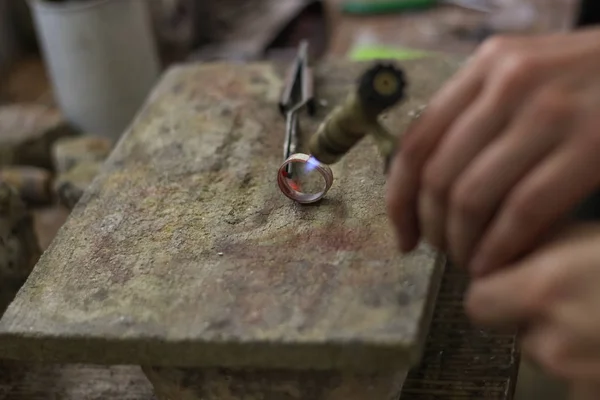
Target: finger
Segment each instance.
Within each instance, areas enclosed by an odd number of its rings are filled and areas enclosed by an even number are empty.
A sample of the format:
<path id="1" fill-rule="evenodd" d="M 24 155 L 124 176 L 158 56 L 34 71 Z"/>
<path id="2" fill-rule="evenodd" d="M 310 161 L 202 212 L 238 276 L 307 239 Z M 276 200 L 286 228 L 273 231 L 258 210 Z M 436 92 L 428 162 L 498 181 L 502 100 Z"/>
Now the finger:
<path id="1" fill-rule="evenodd" d="M 401 155 L 405 156 L 410 162 L 411 167 L 422 167 L 429 155 L 436 147 L 440 138 L 451 124 L 474 99 L 478 95 L 484 81 L 486 72 L 480 63 L 469 63 L 461 69 L 449 80 L 441 88 L 430 100 L 427 106 L 418 119 L 414 121 L 402 138 Z"/>
<path id="2" fill-rule="evenodd" d="M 568 380 L 598 380 L 600 365 L 600 354 L 594 340 L 583 343 L 576 334 L 570 333 L 570 327 L 550 319 L 540 319 L 531 324 L 520 336 L 521 351 L 549 374 L 553 376 Z"/>
<path id="3" fill-rule="evenodd" d="M 492 82 L 490 86 L 453 124 L 446 135 L 440 140 L 440 144 L 433 153 L 424 170 L 421 192 L 419 198 L 419 212 L 420 228 L 423 235 L 430 242 L 440 248 L 446 248 L 446 222 L 448 210 L 449 194 L 459 176 L 478 154 L 498 136 L 507 123 L 510 114 L 519 104 L 518 98 L 523 98 L 519 94 L 519 89 L 511 89 L 509 97 L 506 90 L 499 91 L 495 87 L 496 83 Z M 450 245 L 450 254 L 456 263 L 460 264 L 465 260 L 457 259 Z M 517 87 L 523 88 L 524 84 Z"/>
<path id="4" fill-rule="evenodd" d="M 390 173 L 387 199 L 390 217 L 397 229 L 400 241 L 405 243 L 405 252 L 415 247 L 420 235 L 417 216 L 419 185 L 423 167 L 429 157 L 448 128 L 462 111 L 467 108 L 478 95 L 486 77 L 495 75 L 489 70 L 500 61 L 507 60 L 504 64 L 509 66 L 508 71 L 517 70 L 517 82 L 527 78 L 530 70 L 536 70 L 535 63 L 521 62 L 528 59 L 523 54 L 533 54 L 531 50 L 536 50 L 536 55 L 541 55 L 550 50 L 554 51 L 553 43 L 558 43 L 563 36 L 546 35 L 532 38 L 494 38 L 482 46 L 469 64 L 463 68 L 435 95 L 419 119 L 415 121 L 402 137 L 402 144 L 400 152 L 394 161 Z M 549 72 L 547 68 L 540 71 L 538 81 Z M 502 80 L 498 79 L 498 87 L 503 87 Z M 520 86 L 511 84 L 510 88 Z M 527 71 L 522 75 L 520 71 Z"/>
<path id="5" fill-rule="evenodd" d="M 418 219 L 419 227 L 422 237 L 434 247 L 442 251 L 446 250 L 444 234 L 445 218 L 445 205 L 443 200 L 425 193 L 421 192 L 418 201 Z"/>
<path id="6" fill-rule="evenodd" d="M 508 111 L 496 110 L 496 102 L 493 94 L 486 93 L 459 117 L 444 137 L 425 168 L 422 188 L 419 203 L 419 216 L 421 231 L 430 242 L 441 248 L 445 248 L 446 218 L 448 198 L 448 194 L 457 177 L 475 156 L 497 135 L 508 119 Z"/>
<path id="7" fill-rule="evenodd" d="M 566 378 L 565 374 L 568 370 L 565 364 L 567 361 L 568 345 L 564 338 L 556 328 L 547 320 L 543 319 L 539 319 L 530 324 L 527 329 L 521 332 L 520 337 L 521 352 L 547 373 L 555 377 Z"/>
<path id="8" fill-rule="evenodd" d="M 596 230 L 580 225 L 571 225 L 542 245 L 535 251 L 516 263 L 474 280 L 466 296 L 465 304 L 467 312 L 473 320 L 484 325 L 499 326 L 528 326 L 532 320 L 555 318 L 556 302 L 564 297 L 565 285 L 571 280 L 572 268 L 564 267 L 573 263 L 573 254 L 579 254 L 590 247 L 590 240 L 600 238 L 600 229 L 596 226 Z"/>
<path id="9" fill-rule="evenodd" d="M 461 111 L 468 106 L 479 91 L 482 80 L 482 73 L 468 67 L 463 70 L 442 89 L 429 104 L 420 118 L 416 121 L 402 140 L 400 152 L 393 162 L 389 178 L 389 184 L 387 192 L 387 204 L 390 217 L 397 230 L 399 240 L 404 251 L 408 251 L 415 247 L 420 236 L 419 231 L 417 213 L 417 199 L 423 166 L 447 128 Z"/>
<path id="10" fill-rule="evenodd" d="M 540 61 L 522 49 L 531 45 L 531 41 L 526 40 L 522 42 L 512 42 L 512 50 L 503 50 L 506 56 L 493 65 L 494 71 L 485 75 L 480 94 L 446 129 L 445 133 L 435 139 L 439 144 L 430 150 L 424 169 L 418 204 L 420 227 L 421 234 L 435 246 L 442 249 L 446 248 L 445 240 L 448 198 L 450 190 L 459 176 L 470 163 L 476 155 L 501 133 L 513 115 L 527 99 L 526 93 L 544 79 L 545 74 L 541 74 L 534 68 Z M 461 264 L 465 260 L 452 253 L 453 248 L 449 247 L 451 258 Z M 492 56 L 485 56 L 490 50 L 483 49 L 484 57 L 489 61 L 481 63 L 487 65 Z M 507 49 L 509 45 L 502 45 Z"/>
<path id="11" fill-rule="evenodd" d="M 473 322 L 480 325 L 502 328 L 522 325 L 525 321 L 538 315 L 540 309 L 538 298 L 543 297 L 543 290 L 537 290 L 542 294 L 532 293 L 532 284 L 539 276 L 541 268 L 539 263 L 531 262 L 500 270 L 492 275 L 473 281 L 465 297 L 465 310 Z"/>
<path id="12" fill-rule="evenodd" d="M 477 274 L 486 273 L 514 259 L 528 250 L 565 214 L 571 210 L 599 185 L 600 175 L 596 171 L 600 167 L 595 146 L 584 146 L 578 141 L 560 148 L 556 153 L 550 156 L 519 183 L 509 195 L 505 205 L 492 223 L 491 227 L 482 240 L 481 246 L 476 252 L 471 270 Z"/>
<path id="13" fill-rule="evenodd" d="M 414 174 L 409 174 L 408 169 L 404 167 L 402 158 L 398 157 L 393 161 L 393 173 L 388 180 L 388 184 L 386 192 L 386 202 L 388 213 L 396 230 L 401 251 L 406 252 L 410 251 L 417 245 L 420 235 L 416 213 L 417 206 L 416 202 L 417 192 L 419 185 L 417 178 Z"/>
<path id="14" fill-rule="evenodd" d="M 511 189 L 525 174 L 551 152 L 559 143 L 561 129 L 568 119 L 559 113 L 552 113 L 537 109 L 529 109 L 519 114 L 503 136 L 484 149 L 465 170 L 452 190 L 448 223 L 447 237 L 451 254 L 461 264 L 467 263 L 477 242 L 495 212 Z"/>
<path id="15" fill-rule="evenodd" d="M 600 396 L 600 385 L 598 382 L 598 365 L 595 365 L 591 371 L 593 374 L 591 378 L 582 377 L 583 381 L 578 381 L 571 386 L 569 393 L 569 400 L 597 400 Z"/>

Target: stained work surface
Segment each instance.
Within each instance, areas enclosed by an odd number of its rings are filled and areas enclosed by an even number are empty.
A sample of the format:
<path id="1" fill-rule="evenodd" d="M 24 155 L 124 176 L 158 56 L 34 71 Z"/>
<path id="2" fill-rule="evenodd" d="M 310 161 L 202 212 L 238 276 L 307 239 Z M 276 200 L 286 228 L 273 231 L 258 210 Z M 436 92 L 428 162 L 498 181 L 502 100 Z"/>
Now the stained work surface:
<path id="1" fill-rule="evenodd" d="M 425 247 L 406 257 L 399 253 L 385 212 L 382 161 L 370 139 L 363 142 L 333 168 L 336 179 L 325 201 L 315 206 L 298 206 L 282 195 L 276 185 L 276 171 L 281 161 L 284 121 L 275 107 L 282 83 L 278 69 L 270 65 L 207 64 L 175 67 L 165 76 L 45 254 L 0 323 L 0 357 L 60 362 L 135 363 L 147 365 L 297 368 L 396 368 L 416 359 L 443 265 L 442 258 Z M 410 99 L 386 120 L 400 132 L 414 113 L 457 67 L 459 63 L 442 59 L 426 59 L 404 64 L 410 81 Z M 317 68 L 317 95 L 331 105 L 340 102 L 365 66 L 333 62 Z M 304 127 L 307 134 L 315 130 L 320 117 Z M 321 108 L 321 118 L 331 108 Z"/>

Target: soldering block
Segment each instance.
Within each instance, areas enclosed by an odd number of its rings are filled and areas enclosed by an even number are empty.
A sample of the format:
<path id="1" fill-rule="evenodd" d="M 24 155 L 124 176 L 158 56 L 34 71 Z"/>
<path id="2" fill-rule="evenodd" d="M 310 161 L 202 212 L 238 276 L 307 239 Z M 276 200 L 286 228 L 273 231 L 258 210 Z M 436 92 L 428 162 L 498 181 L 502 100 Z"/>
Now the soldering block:
<path id="1" fill-rule="evenodd" d="M 401 370 L 418 360 L 444 263 L 443 256 L 424 246 L 411 254 L 401 255 L 385 210 L 383 164 L 372 141 L 364 140 L 333 168 L 336 181 L 325 199 L 317 205 L 299 206 L 281 194 L 275 182 L 284 138 L 284 121 L 277 108 L 283 70 L 266 62 L 246 65 L 220 63 L 177 66 L 167 71 L 40 261 L 0 322 L 0 358 L 63 363 L 134 364 L 170 367 L 218 367 L 286 369 Z M 403 63 L 409 82 L 410 99 L 387 117 L 399 132 L 410 120 L 409 111 L 423 104 L 454 69 L 445 61 L 422 60 Z M 332 105 L 342 100 L 366 65 L 332 62 L 317 67 L 317 95 Z M 319 108 L 320 118 L 302 116 L 305 133 L 313 132 L 328 109 Z"/>

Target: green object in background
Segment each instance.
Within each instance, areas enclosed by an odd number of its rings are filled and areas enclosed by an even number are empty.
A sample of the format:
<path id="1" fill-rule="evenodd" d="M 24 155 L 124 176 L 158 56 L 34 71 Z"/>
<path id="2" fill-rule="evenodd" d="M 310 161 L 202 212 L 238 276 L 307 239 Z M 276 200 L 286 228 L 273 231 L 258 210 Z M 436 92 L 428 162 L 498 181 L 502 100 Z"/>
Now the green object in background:
<path id="1" fill-rule="evenodd" d="M 439 0 L 347 0 L 342 5 L 343 12 L 354 14 L 372 14 L 393 13 L 397 12 L 424 9 L 438 5 Z"/>
<path id="2" fill-rule="evenodd" d="M 390 60 L 392 59 L 399 60 L 409 60 L 433 56 L 435 53 L 424 51 L 405 48 L 392 47 L 380 45 L 360 45 L 353 48 L 349 53 L 349 58 L 354 61 Z"/>

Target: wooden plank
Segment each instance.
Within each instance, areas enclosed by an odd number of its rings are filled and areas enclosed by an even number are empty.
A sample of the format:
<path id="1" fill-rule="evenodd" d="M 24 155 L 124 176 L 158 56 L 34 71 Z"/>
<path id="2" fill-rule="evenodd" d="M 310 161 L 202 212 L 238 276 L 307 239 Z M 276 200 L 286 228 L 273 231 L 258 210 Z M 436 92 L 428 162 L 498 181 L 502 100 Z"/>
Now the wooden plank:
<path id="1" fill-rule="evenodd" d="M 336 180 L 326 199 L 316 206 L 298 206 L 279 193 L 275 179 L 281 155 L 284 123 L 275 106 L 281 85 L 281 73 L 270 64 L 205 64 L 174 67 L 167 73 L 47 251 L 0 322 L 0 356 L 24 360 L 194 367 L 214 366 L 256 368 L 399 370 L 418 359 L 444 259 L 424 246 L 410 255 L 400 255 L 384 209 L 382 162 L 372 141 L 364 141 L 333 168 Z M 410 81 L 410 99 L 386 118 L 399 133 L 408 123 L 412 115 L 459 65 L 458 60 L 437 58 L 404 63 Z M 334 61 L 317 67 L 317 94 L 330 105 L 340 102 L 365 66 Z M 305 133 L 314 132 L 320 117 L 305 125 Z M 331 108 L 319 110 L 323 117 Z"/>

